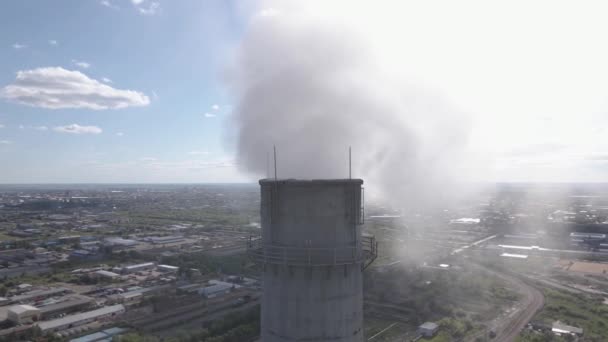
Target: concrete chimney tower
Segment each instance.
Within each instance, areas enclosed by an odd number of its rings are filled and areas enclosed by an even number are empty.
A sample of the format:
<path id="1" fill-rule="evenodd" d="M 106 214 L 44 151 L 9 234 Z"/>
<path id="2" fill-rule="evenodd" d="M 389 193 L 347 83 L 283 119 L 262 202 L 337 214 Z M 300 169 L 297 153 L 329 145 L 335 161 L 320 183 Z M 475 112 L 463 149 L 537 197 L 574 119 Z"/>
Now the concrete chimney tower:
<path id="1" fill-rule="evenodd" d="M 289 180 L 264 179 L 259 181 L 261 186 L 261 213 L 262 237 L 250 240 L 249 253 L 263 268 L 263 290 L 261 324 L 261 341 L 268 342 L 305 341 L 364 342 L 363 325 L 362 270 L 375 259 L 377 245 L 373 237 L 363 237 L 360 230 L 363 222 L 362 189 L 363 180 L 357 179 L 317 180 Z"/>

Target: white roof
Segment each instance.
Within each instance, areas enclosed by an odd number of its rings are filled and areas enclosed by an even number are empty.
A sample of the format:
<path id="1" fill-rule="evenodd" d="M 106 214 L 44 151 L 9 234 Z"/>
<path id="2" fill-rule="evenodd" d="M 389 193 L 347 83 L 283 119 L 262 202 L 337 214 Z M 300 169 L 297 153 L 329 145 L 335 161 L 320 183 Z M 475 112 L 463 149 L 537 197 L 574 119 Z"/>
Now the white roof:
<path id="1" fill-rule="evenodd" d="M 111 277 L 119 277 L 120 275 L 116 273 L 104 270 L 97 270 L 99 271 L 95 271 L 95 273 L 101 275 Z"/>
<path id="2" fill-rule="evenodd" d="M 420 328 L 425 329 L 433 330 L 438 328 L 438 325 L 436 323 L 432 322 L 426 322 L 420 326 Z"/>
<path id="3" fill-rule="evenodd" d="M 51 329 L 60 327 L 89 319 L 94 319 L 98 317 L 118 312 L 124 311 L 124 306 L 121 304 L 117 304 L 119 305 L 108 306 L 95 310 L 68 316 L 48 321 L 41 322 L 37 323 L 41 330 L 45 331 Z"/>
<path id="4" fill-rule="evenodd" d="M 143 267 L 148 267 L 153 266 L 156 264 L 153 262 L 148 262 L 146 263 L 138 264 L 125 266 L 124 268 L 127 269 L 131 269 Z"/>
<path id="5" fill-rule="evenodd" d="M 14 313 L 16 314 L 20 314 L 25 313 L 29 311 L 39 311 L 39 309 L 33 306 L 29 305 L 16 305 L 9 308 L 9 311 Z"/>
<path id="6" fill-rule="evenodd" d="M 505 257 L 518 258 L 523 259 L 527 259 L 528 257 L 528 255 L 517 254 L 507 253 L 503 253 L 499 256 Z"/>
<path id="7" fill-rule="evenodd" d="M 158 267 L 164 268 L 177 269 L 180 267 L 170 265 L 166 265 L 162 264 L 163 265 L 158 265 Z"/>

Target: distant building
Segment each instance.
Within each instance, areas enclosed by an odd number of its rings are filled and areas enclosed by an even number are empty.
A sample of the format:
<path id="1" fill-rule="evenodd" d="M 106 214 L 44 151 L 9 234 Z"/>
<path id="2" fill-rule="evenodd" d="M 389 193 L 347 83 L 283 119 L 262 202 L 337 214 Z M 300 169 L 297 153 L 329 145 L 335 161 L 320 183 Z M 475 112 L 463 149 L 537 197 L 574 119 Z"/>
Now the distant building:
<path id="1" fill-rule="evenodd" d="M 168 244 L 173 243 L 182 242 L 185 240 L 183 236 L 179 236 L 175 235 L 176 236 L 164 236 L 158 237 L 152 236 L 154 237 L 148 237 L 144 238 L 144 240 L 153 244 Z"/>
<path id="2" fill-rule="evenodd" d="M 39 322 L 38 325 L 42 332 L 57 332 L 65 329 L 77 326 L 105 318 L 117 316 L 125 311 L 124 305 L 119 304 L 111 306 L 108 306 L 95 310 L 67 316 L 49 321 Z"/>
<path id="3" fill-rule="evenodd" d="M 62 244 L 69 244 L 80 243 L 80 235 L 74 235 L 72 236 L 66 236 L 60 237 L 58 238 L 58 242 Z"/>
<path id="4" fill-rule="evenodd" d="M 64 221 L 69 220 L 73 217 L 72 216 L 63 214 L 52 214 L 47 216 L 47 217 L 49 220 L 60 221 Z"/>
<path id="5" fill-rule="evenodd" d="M 439 328 L 439 327 L 436 323 L 430 322 L 426 322 L 418 327 L 418 334 L 424 337 L 433 337 L 437 332 Z"/>
<path id="6" fill-rule="evenodd" d="M 576 327 L 567 325 L 559 321 L 555 321 L 552 325 L 552 332 L 557 335 L 561 335 L 566 334 L 582 336 L 583 334 L 583 329 L 581 328 Z"/>
<path id="7" fill-rule="evenodd" d="M 211 285 L 199 289 L 199 294 L 207 298 L 213 298 L 222 296 L 231 292 L 236 286 L 236 285 L 230 283 L 218 281 L 213 281 Z"/>
<path id="8" fill-rule="evenodd" d="M 23 283 L 18 285 L 17 286 L 17 287 L 19 291 L 23 291 L 28 290 L 32 288 L 32 286 L 31 284 Z"/>
<path id="9" fill-rule="evenodd" d="M 102 331 L 87 335 L 78 338 L 72 339 L 68 342 L 96 342 L 101 341 L 99 342 L 111 341 L 114 336 L 122 334 L 129 330 L 125 328 L 114 327 L 114 328 L 107 329 Z"/>
<path id="10" fill-rule="evenodd" d="M 129 239 L 125 239 L 118 237 L 109 237 L 104 240 L 104 245 L 112 247 L 118 249 L 124 249 L 133 248 L 139 244 L 137 241 Z"/>
<path id="11" fill-rule="evenodd" d="M 123 274 L 134 273 L 140 271 L 152 269 L 156 267 L 156 264 L 152 262 L 147 262 L 149 263 L 145 263 L 132 265 L 122 267 L 121 271 Z"/>
<path id="12" fill-rule="evenodd" d="M 42 300 L 54 296 L 62 295 L 69 292 L 70 290 L 61 287 L 59 288 L 53 288 L 45 290 L 36 290 L 24 293 L 20 295 L 9 297 L 8 299 L 13 303 L 29 302 L 33 301 Z"/>
<path id="13" fill-rule="evenodd" d="M 119 278 L 120 278 L 120 274 L 104 270 L 98 270 L 94 272 L 91 274 L 95 277 L 108 279 L 113 280 Z"/>
<path id="14" fill-rule="evenodd" d="M 74 295 L 69 297 L 65 298 L 61 301 L 40 307 L 40 318 L 44 320 L 53 318 L 58 316 L 62 314 L 70 313 L 84 309 L 90 307 L 94 302 L 93 298 L 81 295 Z"/>
<path id="15" fill-rule="evenodd" d="M 162 272 L 174 273 L 178 271 L 180 267 L 168 265 L 159 265 L 158 264 L 157 269 Z"/>
<path id="16" fill-rule="evenodd" d="M 582 232 L 572 232 L 570 235 L 571 241 L 576 242 L 582 242 L 585 240 L 606 240 L 607 236 L 607 234 L 590 233 Z"/>
<path id="17" fill-rule="evenodd" d="M 101 259 L 102 255 L 94 251 L 82 249 L 78 249 L 80 250 L 75 250 L 70 253 L 69 258 L 72 259 L 85 259 L 92 260 Z"/>
<path id="18" fill-rule="evenodd" d="M 34 306 L 28 305 L 16 305 L 9 308 L 7 314 L 7 318 L 12 322 L 17 324 L 30 323 L 34 321 L 37 321 L 40 316 L 40 310 Z"/>
<path id="19" fill-rule="evenodd" d="M 139 291 L 131 291 L 129 292 L 121 293 L 109 296 L 108 298 L 108 302 L 112 303 L 129 304 L 137 303 L 141 301 L 143 297 L 143 293 Z"/>

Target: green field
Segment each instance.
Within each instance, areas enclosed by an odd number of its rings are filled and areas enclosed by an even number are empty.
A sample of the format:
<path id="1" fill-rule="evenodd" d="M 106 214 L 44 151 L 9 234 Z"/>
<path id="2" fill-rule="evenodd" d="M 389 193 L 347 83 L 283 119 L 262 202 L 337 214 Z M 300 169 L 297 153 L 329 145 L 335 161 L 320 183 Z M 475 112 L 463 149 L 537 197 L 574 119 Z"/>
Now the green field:
<path id="1" fill-rule="evenodd" d="M 601 342 L 608 341 L 608 305 L 603 304 L 604 297 L 598 296 L 593 296 L 585 294 L 578 294 L 544 288 L 542 291 L 545 296 L 545 307 L 534 317 L 533 322 L 539 322 L 549 327 L 553 322 L 557 320 L 569 325 L 584 328 L 584 341 Z M 542 334 L 534 332 L 524 332 L 519 338 L 519 342 L 556 341 L 570 341 L 571 339 L 564 337 L 560 338 L 550 333 L 546 334 Z"/>

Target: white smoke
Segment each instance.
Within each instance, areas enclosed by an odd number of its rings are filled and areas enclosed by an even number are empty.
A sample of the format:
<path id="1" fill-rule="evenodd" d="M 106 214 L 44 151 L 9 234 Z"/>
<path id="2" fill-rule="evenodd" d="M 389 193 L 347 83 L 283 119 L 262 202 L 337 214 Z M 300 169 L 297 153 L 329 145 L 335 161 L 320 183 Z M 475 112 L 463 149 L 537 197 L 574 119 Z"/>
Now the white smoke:
<path id="1" fill-rule="evenodd" d="M 250 22 L 230 75 L 231 85 L 238 99 L 233 122 L 238 137 L 237 156 L 242 170 L 257 176 L 265 176 L 268 168 L 268 156 L 275 144 L 278 152 L 278 177 L 283 178 L 348 178 L 348 147 L 353 146 L 353 177 L 364 178 L 369 188 L 404 205 L 426 204 L 455 192 L 455 180 L 462 180 L 468 166 L 467 146 L 469 133 L 469 119 L 439 94 L 398 73 L 402 68 L 390 58 L 383 58 L 399 42 L 374 40 L 374 35 L 362 31 L 354 17 L 344 18 L 329 10 L 320 14 L 314 9 L 325 8 L 317 2 L 312 6 L 307 2 L 282 2 L 263 3 Z"/>

